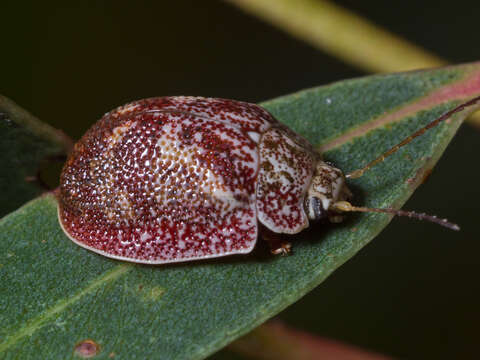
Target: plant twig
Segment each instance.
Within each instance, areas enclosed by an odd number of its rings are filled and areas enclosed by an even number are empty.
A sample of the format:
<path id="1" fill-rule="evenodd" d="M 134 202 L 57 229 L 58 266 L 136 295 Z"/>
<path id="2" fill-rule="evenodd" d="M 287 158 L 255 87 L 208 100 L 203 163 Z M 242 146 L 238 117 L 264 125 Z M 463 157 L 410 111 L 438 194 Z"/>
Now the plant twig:
<path id="1" fill-rule="evenodd" d="M 305 332 L 292 329 L 279 322 L 272 321 L 261 326 L 250 333 L 231 344 L 227 349 L 253 359 L 266 360 L 314 360 L 318 359 L 327 360 L 387 360 L 389 357 L 374 353 L 349 345 L 344 344 L 340 342 L 311 335 Z"/>
<path id="2" fill-rule="evenodd" d="M 355 14 L 337 5 L 325 0 L 227 0 L 241 8 L 273 24 L 287 32 L 336 57 L 359 68 L 372 72 L 385 72 L 402 71 L 446 65 L 446 61 L 399 37 Z"/>
<path id="3" fill-rule="evenodd" d="M 398 36 L 352 12 L 327 0 L 225 0 L 252 14 L 257 16 L 305 42 L 358 68 L 371 72 L 395 72 L 448 65 L 447 61 Z M 480 111 L 468 118 L 470 122 L 480 127 Z"/>

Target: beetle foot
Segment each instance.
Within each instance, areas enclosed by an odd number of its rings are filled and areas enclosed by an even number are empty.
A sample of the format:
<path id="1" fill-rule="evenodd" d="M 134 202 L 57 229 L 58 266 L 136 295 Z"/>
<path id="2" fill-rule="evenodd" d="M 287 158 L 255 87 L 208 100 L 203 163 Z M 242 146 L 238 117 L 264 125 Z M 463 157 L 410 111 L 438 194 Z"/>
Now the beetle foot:
<path id="1" fill-rule="evenodd" d="M 273 249 L 272 247 L 271 252 L 272 254 L 277 255 L 285 256 L 289 254 L 291 251 L 291 243 L 287 242 L 282 242 L 280 245 L 280 247 Z"/>
<path id="2" fill-rule="evenodd" d="M 281 234 L 272 231 L 262 225 L 260 228 L 261 237 L 267 242 L 270 248 L 270 252 L 275 255 L 280 255 L 284 256 L 289 254 L 291 251 L 291 243 L 287 241 L 283 240 Z"/>

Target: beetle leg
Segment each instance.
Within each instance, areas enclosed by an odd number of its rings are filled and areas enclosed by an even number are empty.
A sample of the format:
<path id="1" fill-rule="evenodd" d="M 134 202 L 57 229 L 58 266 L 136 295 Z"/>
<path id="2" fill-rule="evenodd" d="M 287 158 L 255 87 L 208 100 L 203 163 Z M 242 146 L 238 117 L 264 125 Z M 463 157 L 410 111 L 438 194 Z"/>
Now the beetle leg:
<path id="1" fill-rule="evenodd" d="M 280 246 L 275 249 L 271 248 L 271 253 L 275 255 L 281 254 L 280 255 L 284 256 L 288 255 L 291 251 L 291 243 L 289 242 L 285 242 L 285 241 L 280 243 Z"/>
<path id="2" fill-rule="evenodd" d="M 280 234 L 274 232 L 262 225 L 260 229 L 260 235 L 263 239 L 263 240 L 267 242 L 270 247 L 271 253 L 275 255 L 280 255 L 284 256 L 289 254 L 291 251 L 291 243 L 282 239 Z"/>

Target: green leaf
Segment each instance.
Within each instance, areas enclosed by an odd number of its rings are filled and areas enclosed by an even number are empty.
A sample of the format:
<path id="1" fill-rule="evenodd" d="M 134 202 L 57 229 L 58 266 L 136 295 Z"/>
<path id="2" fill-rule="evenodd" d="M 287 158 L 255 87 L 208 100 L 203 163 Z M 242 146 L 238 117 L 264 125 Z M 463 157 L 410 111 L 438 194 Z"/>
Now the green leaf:
<path id="1" fill-rule="evenodd" d="M 0 221 L 0 358 L 63 359 L 73 357 L 75 347 L 83 340 L 90 339 L 99 345 L 98 358 L 142 359 L 147 358 L 178 359 L 202 359 L 276 314 L 315 287 L 379 233 L 391 221 L 389 216 L 378 214 L 351 215 L 345 223 L 316 226 L 293 237 L 293 255 L 286 257 L 271 256 L 262 240 L 252 254 L 207 261 L 154 267 L 129 264 L 105 258 L 76 246 L 62 232 L 57 222 L 55 197 L 51 194 L 33 201 Z M 415 130 L 466 99 L 480 95 L 480 63 L 413 73 L 375 76 L 345 81 L 289 95 L 264 104 L 272 113 L 325 151 L 325 157 L 347 172 L 364 164 Z M 468 111 L 464 112 L 425 134 L 359 179 L 350 181 L 355 197 L 353 203 L 380 207 L 401 206 L 436 162 Z"/>
<path id="2" fill-rule="evenodd" d="M 65 154 L 70 146 L 71 142 L 63 133 L 46 125 L 5 97 L 0 96 L 0 166 L 2 170 L 0 178 L 0 217 L 16 209 L 27 201 L 39 195 L 42 190 L 38 183 L 37 174 L 42 164 L 50 158 Z"/>

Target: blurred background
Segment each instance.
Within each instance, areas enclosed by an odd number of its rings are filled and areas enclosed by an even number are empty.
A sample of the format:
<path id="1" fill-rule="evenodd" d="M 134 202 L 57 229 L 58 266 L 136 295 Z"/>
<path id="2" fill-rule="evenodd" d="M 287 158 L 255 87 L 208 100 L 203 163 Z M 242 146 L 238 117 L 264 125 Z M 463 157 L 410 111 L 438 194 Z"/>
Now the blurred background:
<path id="1" fill-rule="evenodd" d="M 168 95 L 197 95 L 230 98 L 252 102 L 259 102 L 302 89 L 367 74 L 365 70 L 350 65 L 223 1 L 116 1 L 21 1 L 2 1 L 0 31 L 2 35 L 0 92 L 44 121 L 77 139 L 105 112 L 128 101 L 146 97 Z M 462 232 L 454 233 L 437 226 L 396 218 L 387 229 L 319 287 L 282 313 L 278 317 L 296 328 L 396 357 L 413 359 L 436 358 L 478 358 L 478 326 L 480 322 L 479 241 L 478 211 L 480 171 L 475 155 L 480 134 L 478 129 L 465 123 L 426 183 L 420 187 L 405 207 L 447 217 L 461 225 Z M 335 2 L 453 63 L 480 61 L 478 41 L 478 17 L 480 6 L 478 1 L 458 0 L 453 3 L 428 0 L 398 2 L 341 0 Z M 242 358 L 228 350 L 224 350 L 211 358 Z M 54 180 L 59 170 L 51 168 L 49 176 Z"/>

